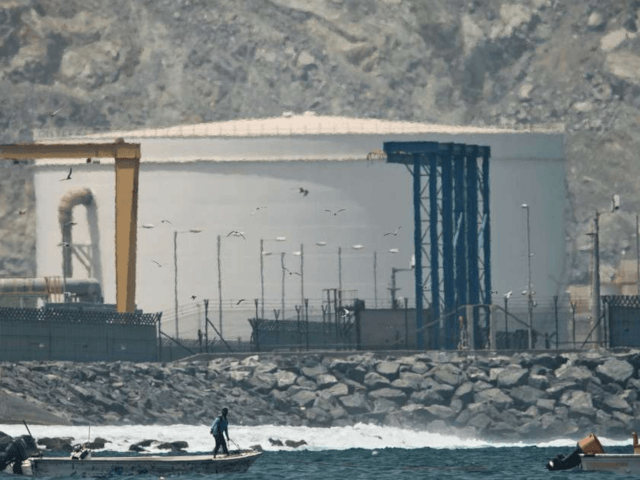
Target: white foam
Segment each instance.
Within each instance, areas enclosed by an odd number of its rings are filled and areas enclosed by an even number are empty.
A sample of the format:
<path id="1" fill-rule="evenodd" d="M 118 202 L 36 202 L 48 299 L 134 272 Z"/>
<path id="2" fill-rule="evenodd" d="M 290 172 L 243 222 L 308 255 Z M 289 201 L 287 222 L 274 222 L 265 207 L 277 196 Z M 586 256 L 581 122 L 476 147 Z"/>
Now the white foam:
<path id="1" fill-rule="evenodd" d="M 349 427 L 314 428 L 306 427 L 293 427 L 266 425 L 251 427 L 230 425 L 229 429 L 231 441 L 230 448 L 247 448 L 258 443 L 266 451 L 290 450 L 291 447 L 272 446 L 269 439 L 307 441 L 298 449 L 317 450 L 343 450 L 353 448 L 376 450 L 383 448 L 395 448 L 414 449 L 418 448 L 459 449 L 518 447 L 534 446 L 545 447 L 556 447 L 575 446 L 578 439 L 558 439 L 546 442 L 492 442 L 475 438 L 461 438 L 457 436 L 366 424 L 359 424 Z M 72 443 L 86 442 L 90 434 L 91 439 L 101 437 L 109 441 L 104 450 L 123 452 L 128 451 L 130 446 L 144 440 L 154 440 L 161 442 L 186 441 L 188 445 L 187 452 L 201 452 L 211 450 L 215 443 L 209 432 L 209 425 L 196 426 L 186 425 L 158 426 L 97 426 L 93 427 L 69 426 L 49 426 L 31 425 L 29 428 L 36 439 L 47 437 L 73 437 Z M 0 431 L 12 436 L 27 434 L 24 425 L 17 425 L 0 425 Z M 627 441 L 615 441 L 605 438 L 599 438 L 605 447 L 631 445 L 631 438 Z M 153 444 L 147 451 L 157 452 Z"/>

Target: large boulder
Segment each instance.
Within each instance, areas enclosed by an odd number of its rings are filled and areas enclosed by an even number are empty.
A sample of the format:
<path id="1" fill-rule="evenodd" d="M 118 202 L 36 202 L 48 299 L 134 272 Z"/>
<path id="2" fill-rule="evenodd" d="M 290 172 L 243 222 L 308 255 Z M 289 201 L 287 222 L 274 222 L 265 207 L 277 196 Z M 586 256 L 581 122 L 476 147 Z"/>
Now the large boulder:
<path id="1" fill-rule="evenodd" d="M 567 406 L 571 415 L 594 417 L 596 412 L 596 410 L 593 405 L 591 394 L 587 392 L 579 390 L 570 390 L 563 393 L 560 398 L 559 403 Z"/>
<path id="2" fill-rule="evenodd" d="M 383 387 L 386 387 L 390 385 L 390 381 L 385 377 L 375 372 L 370 372 L 365 375 L 364 381 L 364 385 L 370 389 L 375 389 Z"/>
<path id="3" fill-rule="evenodd" d="M 438 382 L 450 385 L 454 387 L 459 386 L 462 382 L 466 380 L 466 376 L 463 371 L 459 368 L 451 364 L 442 364 L 435 366 L 432 370 L 433 378 L 437 380 Z"/>
<path id="4" fill-rule="evenodd" d="M 297 376 L 296 374 L 290 371 L 284 370 L 280 370 L 276 372 L 275 371 L 274 376 L 276 380 L 276 384 L 277 388 L 281 390 L 285 390 L 289 387 L 295 383 Z"/>
<path id="5" fill-rule="evenodd" d="M 487 402 L 495 406 L 499 409 L 505 409 L 510 407 L 513 403 L 513 399 L 508 395 L 504 392 L 498 388 L 491 388 L 474 393 L 474 403 L 482 403 Z"/>
<path id="6" fill-rule="evenodd" d="M 389 400 L 393 401 L 399 404 L 404 403 L 407 397 L 407 395 L 402 391 L 397 389 L 389 388 L 382 388 L 368 392 L 368 398 L 375 400 L 383 398 Z"/>
<path id="7" fill-rule="evenodd" d="M 634 373 L 634 367 L 628 361 L 615 358 L 610 358 L 596 368 L 596 373 L 603 383 L 615 382 L 620 385 L 624 385 L 624 382 L 628 380 Z"/>
<path id="8" fill-rule="evenodd" d="M 375 368 L 378 373 L 386 377 L 391 380 L 397 378 L 400 366 L 400 363 L 393 361 L 382 361 L 377 364 Z"/>
<path id="9" fill-rule="evenodd" d="M 529 373 L 526 369 L 516 366 L 512 366 L 498 373 L 496 382 L 498 387 L 507 389 L 515 387 L 526 384 L 528 377 Z"/>
<path id="10" fill-rule="evenodd" d="M 556 369 L 554 373 L 557 380 L 562 381 L 567 381 L 576 383 L 580 385 L 585 385 L 587 381 L 591 380 L 593 377 L 593 373 L 587 367 L 581 366 L 577 366 L 567 363 Z"/>
<path id="11" fill-rule="evenodd" d="M 543 391 L 535 388 L 528 385 L 522 385 L 511 389 L 509 392 L 509 396 L 514 400 L 516 407 L 523 408 L 527 408 L 532 405 L 535 405 L 540 398 L 547 397 L 546 393 Z"/>
<path id="12" fill-rule="evenodd" d="M 349 414 L 356 414 L 363 413 L 369 411 L 370 407 L 365 394 L 363 392 L 357 391 L 350 395 L 346 395 L 338 398 L 340 402 Z"/>

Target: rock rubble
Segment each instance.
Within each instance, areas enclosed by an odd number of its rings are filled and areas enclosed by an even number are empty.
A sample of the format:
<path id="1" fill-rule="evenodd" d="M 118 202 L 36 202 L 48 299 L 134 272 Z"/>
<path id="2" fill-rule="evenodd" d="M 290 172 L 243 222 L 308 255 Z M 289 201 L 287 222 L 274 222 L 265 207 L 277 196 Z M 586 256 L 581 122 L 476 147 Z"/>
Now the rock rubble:
<path id="1" fill-rule="evenodd" d="M 33 408 L 37 406 L 54 417 L 76 425 L 189 424 L 208 424 L 223 406 L 229 406 L 231 424 L 252 426 L 265 424 L 321 427 L 353 425 L 360 422 L 494 439 L 548 439 L 558 437 L 581 437 L 590 432 L 611 438 L 626 439 L 639 424 L 635 419 L 640 413 L 639 380 L 640 350 L 614 354 L 593 351 L 580 353 L 517 353 L 511 356 L 479 353 L 437 352 L 395 356 L 369 353 L 280 355 L 262 354 L 243 358 L 227 357 L 162 364 L 117 362 L 113 363 L 25 362 L 0 365 L 0 390 L 4 395 L 21 397 Z M 14 409 L 10 418 L 0 416 L 0 423 L 10 423 L 22 420 Z"/>

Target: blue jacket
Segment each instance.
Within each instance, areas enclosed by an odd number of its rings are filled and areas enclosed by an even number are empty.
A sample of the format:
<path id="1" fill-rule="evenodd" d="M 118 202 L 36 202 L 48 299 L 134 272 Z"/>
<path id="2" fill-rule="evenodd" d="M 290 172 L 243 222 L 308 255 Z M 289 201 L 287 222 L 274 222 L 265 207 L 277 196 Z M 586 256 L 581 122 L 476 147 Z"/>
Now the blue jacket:
<path id="1" fill-rule="evenodd" d="M 212 435 L 216 435 L 224 433 L 228 436 L 228 421 L 221 415 L 216 417 L 211 426 L 211 431 Z"/>

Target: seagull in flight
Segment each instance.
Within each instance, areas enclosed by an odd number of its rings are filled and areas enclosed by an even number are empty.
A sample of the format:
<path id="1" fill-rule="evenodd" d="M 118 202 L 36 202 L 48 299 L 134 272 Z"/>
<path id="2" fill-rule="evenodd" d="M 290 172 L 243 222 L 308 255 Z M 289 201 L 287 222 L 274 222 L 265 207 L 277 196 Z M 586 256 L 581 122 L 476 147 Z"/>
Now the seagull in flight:
<path id="1" fill-rule="evenodd" d="M 49 113 L 49 116 L 52 117 L 58 114 L 62 109 L 61 108 L 54 111 Z"/>
<path id="2" fill-rule="evenodd" d="M 237 301 L 239 302 L 236 303 L 236 307 L 238 305 L 246 299 L 243 298 Z"/>
<path id="3" fill-rule="evenodd" d="M 288 268 L 284 267 L 284 270 L 288 272 L 290 276 L 291 275 L 297 275 L 301 276 L 302 275 L 298 272 L 294 272 L 289 270 Z"/>
<path id="4" fill-rule="evenodd" d="M 61 179 L 61 181 L 70 180 L 72 175 L 72 168 L 71 166 L 68 174 L 66 178 Z"/>
<path id="5" fill-rule="evenodd" d="M 291 190 L 298 190 L 298 192 L 304 196 L 306 196 L 309 194 L 309 190 L 306 189 L 302 187 L 297 187 L 299 188 L 294 188 Z"/>
<path id="6" fill-rule="evenodd" d="M 242 232 L 234 230 L 231 230 L 227 235 L 227 237 L 232 236 L 238 237 L 242 237 L 245 241 L 246 239 L 246 238 Z"/>
<path id="7" fill-rule="evenodd" d="M 342 307 L 341 314 L 342 317 L 344 318 L 349 316 L 353 313 L 345 307 Z"/>
<path id="8" fill-rule="evenodd" d="M 62 242 L 61 244 L 58 244 L 64 247 L 65 248 L 69 248 L 70 246 L 70 244 L 66 242 Z"/>
<path id="9" fill-rule="evenodd" d="M 261 206 L 263 207 L 256 207 L 251 214 L 251 215 L 255 215 L 256 212 L 260 210 L 266 209 L 267 207 L 265 206 Z"/>
<path id="10" fill-rule="evenodd" d="M 27 213 L 27 211 L 25 208 L 24 210 L 20 210 L 18 211 L 19 215 L 23 215 Z"/>
<path id="11" fill-rule="evenodd" d="M 162 267 L 162 264 L 159 262 L 155 260 L 150 260 L 153 262 L 159 267 Z"/>
<path id="12" fill-rule="evenodd" d="M 398 226 L 394 232 L 389 232 L 384 234 L 384 236 L 390 236 L 388 235 L 396 236 L 401 228 L 401 226 Z"/>
<path id="13" fill-rule="evenodd" d="M 142 228 L 148 229 L 150 229 L 154 228 L 154 225 L 149 223 L 148 224 L 144 224 L 143 223 Z"/>
<path id="14" fill-rule="evenodd" d="M 65 226 L 69 225 L 74 226 L 72 225 L 77 225 L 77 222 L 71 221 L 64 223 Z"/>
<path id="15" fill-rule="evenodd" d="M 346 210 L 346 209 L 343 208 L 336 211 L 333 211 L 329 209 L 325 209 L 325 212 L 328 212 L 332 214 L 333 216 L 337 216 L 338 214 L 339 213 Z"/>
<path id="16" fill-rule="evenodd" d="M 509 299 L 511 296 L 513 292 L 512 290 L 504 294 L 504 297 L 507 299 Z"/>
<path id="17" fill-rule="evenodd" d="M 397 248 L 393 248 L 389 249 L 389 252 L 393 254 L 397 254 L 399 251 L 399 249 Z"/>
<path id="18" fill-rule="evenodd" d="M 194 300 L 198 297 L 196 295 L 192 295 L 191 298 L 191 300 Z"/>
<path id="19" fill-rule="evenodd" d="M 163 219 L 162 218 L 161 223 L 165 223 L 172 224 L 169 220 Z"/>

